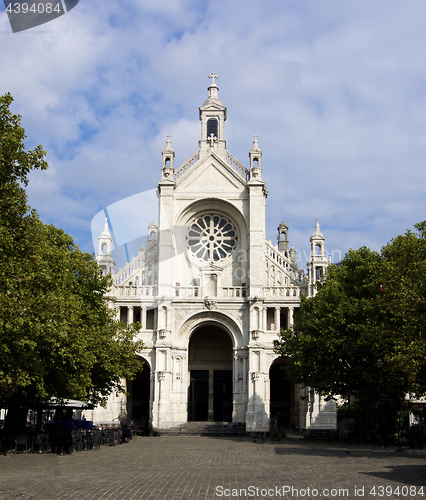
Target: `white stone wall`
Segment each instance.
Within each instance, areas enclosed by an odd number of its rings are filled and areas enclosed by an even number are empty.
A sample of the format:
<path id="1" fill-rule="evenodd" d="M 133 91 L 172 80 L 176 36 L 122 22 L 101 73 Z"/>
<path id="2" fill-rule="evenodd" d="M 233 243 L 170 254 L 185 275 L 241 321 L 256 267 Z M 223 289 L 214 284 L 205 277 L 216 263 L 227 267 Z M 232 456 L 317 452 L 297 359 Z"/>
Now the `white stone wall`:
<path id="1" fill-rule="evenodd" d="M 301 293 L 307 293 L 307 277 L 296 268 L 293 261 L 265 238 L 265 203 L 267 192 L 261 177 L 261 153 L 256 140 L 250 154 L 250 170 L 246 168 L 227 152 L 224 137 L 226 109 L 218 99 L 216 85 L 209 87 L 209 97 L 200 109 L 202 133 L 198 151 L 177 170 L 173 164 L 174 153 L 169 138 L 163 153 L 162 177 L 158 184 L 159 214 L 158 227 L 153 223 L 150 227 L 154 237 L 124 269 L 120 269 L 114 279 L 117 284 L 111 292 L 119 315 L 119 307 L 129 307 L 128 321 L 132 321 L 135 307 L 142 307 L 140 336 L 147 348 L 141 355 L 148 361 L 151 369 L 150 417 L 153 428 L 175 427 L 186 422 L 189 380 L 188 349 L 191 336 L 202 324 L 216 325 L 230 336 L 233 348 L 233 421 L 246 423 L 247 431 L 269 431 L 269 371 L 276 356 L 272 348 L 280 327 L 288 328 L 293 324 L 293 310 L 299 306 Z M 188 229 L 194 218 L 205 214 L 217 214 L 228 219 L 237 230 L 237 246 L 231 255 L 217 262 L 199 261 L 188 248 Z M 331 405 L 318 398 L 311 404 L 300 402 L 299 425 L 305 428 L 333 428 L 335 412 Z M 125 398 L 113 396 L 106 409 L 86 413 L 96 422 L 116 422 L 125 407 Z M 205 138 L 207 119 L 216 116 L 219 122 L 218 138 Z M 155 309 L 154 328 L 149 328 L 146 312 Z M 324 243 L 318 226 L 313 236 L 313 249 L 317 242 Z M 280 309 L 287 311 L 287 325 L 279 325 Z M 110 241 L 104 229 L 100 243 Z M 273 321 L 268 325 L 268 307 L 272 311 Z"/>

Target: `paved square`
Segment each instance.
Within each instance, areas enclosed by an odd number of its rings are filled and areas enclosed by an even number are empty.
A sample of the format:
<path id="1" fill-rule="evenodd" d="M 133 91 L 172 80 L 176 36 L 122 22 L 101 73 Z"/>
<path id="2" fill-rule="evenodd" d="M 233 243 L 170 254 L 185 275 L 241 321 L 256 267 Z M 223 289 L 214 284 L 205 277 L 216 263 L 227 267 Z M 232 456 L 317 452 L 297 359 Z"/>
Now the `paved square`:
<path id="1" fill-rule="evenodd" d="M 139 437 L 128 444 L 114 447 L 102 446 L 100 450 L 76 453 L 66 456 L 58 456 L 51 454 L 24 454 L 0 456 L 0 500 L 22 499 L 45 500 L 65 499 L 154 500 L 183 500 L 252 499 L 260 500 L 293 499 L 344 499 L 349 498 L 380 499 L 426 499 L 426 450 L 410 450 L 398 451 L 394 448 L 382 449 L 373 447 L 304 440 L 289 438 L 280 442 L 256 440 L 246 437 L 242 438 L 167 436 L 155 437 Z"/>

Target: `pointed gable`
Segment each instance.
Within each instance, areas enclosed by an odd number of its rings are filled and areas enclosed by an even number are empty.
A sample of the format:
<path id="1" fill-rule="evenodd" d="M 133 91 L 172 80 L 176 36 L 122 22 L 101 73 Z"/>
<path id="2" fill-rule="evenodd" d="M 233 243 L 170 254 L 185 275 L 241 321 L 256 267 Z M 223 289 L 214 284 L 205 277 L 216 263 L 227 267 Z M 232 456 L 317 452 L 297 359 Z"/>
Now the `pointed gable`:
<path id="1" fill-rule="evenodd" d="M 212 154 L 203 160 L 198 162 L 181 177 L 177 180 L 176 189 L 180 190 L 188 191 L 200 193 L 203 192 L 232 192 L 236 191 L 240 192 L 247 188 L 246 177 L 230 165 L 225 162 L 215 154 Z"/>

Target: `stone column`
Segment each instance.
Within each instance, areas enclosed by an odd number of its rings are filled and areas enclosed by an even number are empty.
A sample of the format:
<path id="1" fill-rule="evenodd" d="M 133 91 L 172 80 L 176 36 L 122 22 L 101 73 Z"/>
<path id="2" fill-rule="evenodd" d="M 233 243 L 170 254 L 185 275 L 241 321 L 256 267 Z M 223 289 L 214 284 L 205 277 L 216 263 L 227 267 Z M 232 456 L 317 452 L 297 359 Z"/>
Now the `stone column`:
<path id="1" fill-rule="evenodd" d="M 245 351 L 239 352 L 234 355 L 234 367 L 233 412 L 233 421 L 243 422 L 245 417 L 247 397 L 246 390 L 246 364 L 247 354 Z"/>
<path id="2" fill-rule="evenodd" d="M 275 331 L 279 331 L 280 327 L 280 307 L 275 307 L 274 314 L 274 327 Z"/>
<path id="3" fill-rule="evenodd" d="M 134 321 L 134 306 L 128 306 L 127 315 L 127 324 L 129 325 L 133 323 Z"/>
<path id="4" fill-rule="evenodd" d="M 141 308 L 141 330 L 146 330 L 146 318 L 147 310 L 146 306 L 145 306 Z"/>
<path id="5" fill-rule="evenodd" d="M 287 327 L 289 329 L 293 326 L 294 322 L 293 317 L 294 311 L 294 307 L 288 307 Z"/>

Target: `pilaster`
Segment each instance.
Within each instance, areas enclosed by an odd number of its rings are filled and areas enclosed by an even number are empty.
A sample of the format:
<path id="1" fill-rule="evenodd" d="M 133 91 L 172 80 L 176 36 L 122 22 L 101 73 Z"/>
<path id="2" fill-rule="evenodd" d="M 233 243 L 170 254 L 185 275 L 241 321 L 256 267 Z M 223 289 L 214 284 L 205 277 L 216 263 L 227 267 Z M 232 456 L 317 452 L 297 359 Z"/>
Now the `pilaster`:
<path id="1" fill-rule="evenodd" d="M 158 296 L 172 297 L 173 269 L 174 246 L 173 243 L 173 227 L 174 181 L 165 180 L 158 183 L 159 211 L 158 236 L 158 247 L 159 251 L 158 268 Z"/>

